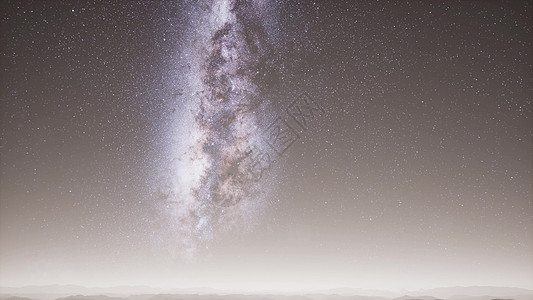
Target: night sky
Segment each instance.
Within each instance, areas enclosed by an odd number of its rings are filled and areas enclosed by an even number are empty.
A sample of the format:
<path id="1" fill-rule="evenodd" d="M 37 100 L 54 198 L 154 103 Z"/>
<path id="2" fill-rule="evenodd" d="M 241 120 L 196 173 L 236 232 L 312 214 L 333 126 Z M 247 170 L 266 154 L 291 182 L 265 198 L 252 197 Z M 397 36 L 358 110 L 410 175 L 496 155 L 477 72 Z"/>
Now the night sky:
<path id="1" fill-rule="evenodd" d="M 78 1 L 1 2 L 1 78 L 0 285 L 78 284 L 87 286 L 146 285 L 157 287 L 208 287 L 244 290 L 264 289 L 281 290 L 345 287 L 391 289 L 414 289 L 444 286 L 491 285 L 533 288 L 533 241 L 532 4 L 527 1 L 252 1 L 215 0 L 209 1 L 110 2 Z"/>

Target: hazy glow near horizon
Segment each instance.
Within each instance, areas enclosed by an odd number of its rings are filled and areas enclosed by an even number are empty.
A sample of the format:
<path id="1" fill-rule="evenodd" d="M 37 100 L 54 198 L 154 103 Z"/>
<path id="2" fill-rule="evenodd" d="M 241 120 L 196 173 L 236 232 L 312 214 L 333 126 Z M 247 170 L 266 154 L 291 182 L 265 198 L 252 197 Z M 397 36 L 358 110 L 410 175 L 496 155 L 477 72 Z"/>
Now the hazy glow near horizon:
<path id="1" fill-rule="evenodd" d="M 198 4 L 188 1 L 93 3 L 2 3 L 4 52 L 0 94 L 2 119 L 0 197 L 0 286 L 71 284 L 89 286 L 144 285 L 165 288 L 205 287 L 243 291 L 308 291 L 343 287 L 399 291 L 451 286 L 507 286 L 533 289 L 533 212 L 532 3 L 518 0 L 511 4 L 472 2 L 465 3 L 353 1 L 315 1 L 311 2 L 210 0 Z"/>

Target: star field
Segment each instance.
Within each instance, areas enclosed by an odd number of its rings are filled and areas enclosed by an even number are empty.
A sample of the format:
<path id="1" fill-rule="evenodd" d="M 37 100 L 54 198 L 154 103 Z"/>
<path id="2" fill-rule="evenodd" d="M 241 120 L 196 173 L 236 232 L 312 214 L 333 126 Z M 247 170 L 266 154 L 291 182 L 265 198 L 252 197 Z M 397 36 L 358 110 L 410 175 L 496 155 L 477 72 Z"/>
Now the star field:
<path id="1" fill-rule="evenodd" d="M 242 289 L 309 289 L 347 286 L 390 289 L 477 285 L 533 287 L 532 104 L 532 8 L 529 2 L 345 1 L 216 1 L 107 2 L 2 3 L 2 118 L 0 202 L 0 285 L 60 284 L 105 285 L 136 284 L 179 287 L 202 286 Z M 304 99 L 311 99 L 318 108 L 303 127 L 291 113 L 295 102 Z M 286 141 L 271 140 L 273 128 L 284 134 Z"/>

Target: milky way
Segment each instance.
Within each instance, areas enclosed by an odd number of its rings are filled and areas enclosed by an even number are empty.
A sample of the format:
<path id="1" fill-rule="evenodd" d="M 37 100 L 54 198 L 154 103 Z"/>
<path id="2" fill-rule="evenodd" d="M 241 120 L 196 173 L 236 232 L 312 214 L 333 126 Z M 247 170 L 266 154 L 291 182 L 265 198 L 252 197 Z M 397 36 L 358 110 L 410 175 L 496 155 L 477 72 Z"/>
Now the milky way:
<path id="1" fill-rule="evenodd" d="M 409 290 L 451 286 L 512 286 L 533 289 L 533 33 L 533 1 L 378 1 L 192 0 L 134 1 L 1 1 L 0 160 L 0 286 L 5 287 L 76 285 L 83 286 L 144 286 L 176 288 L 205 287 L 245 294 L 273 291 L 314 291 L 347 288 L 398 290 L 399 297 Z"/>
<path id="2" fill-rule="evenodd" d="M 253 172 L 254 160 L 257 156 L 257 149 L 267 149 L 261 137 L 263 119 L 268 106 L 261 94 L 261 86 L 265 77 L 272 72 L 273 58 L 273 49 L 264 14 L 266 4 L 237 1 L 215 1 L 191 18 L 190 44 L 182 51 L 188 59 L 184 84 L 185 104 L 178 121 L 174 163 L 171 167 L 170 184 L 165 194 L 164 209 L 170 214 L 175 232 L 185 244 L 186 256 L 192 256 L 197 245 L 211 240 L 217 230 L 237 226 L 250 227 L 250 221 L 258 211 L 267 192 L 264 182 L 260 184 L 261 175 Z"/>

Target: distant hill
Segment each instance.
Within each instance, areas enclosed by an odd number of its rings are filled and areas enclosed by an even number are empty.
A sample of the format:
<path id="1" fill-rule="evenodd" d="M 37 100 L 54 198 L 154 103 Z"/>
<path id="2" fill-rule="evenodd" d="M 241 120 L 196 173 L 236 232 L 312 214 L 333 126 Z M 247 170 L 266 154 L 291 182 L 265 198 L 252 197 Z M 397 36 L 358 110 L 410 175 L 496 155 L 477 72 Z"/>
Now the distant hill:
<path id="1" fill-rule="evenodd" d="M 103 287 L 94 287 L 90 288 L 76 285 L 48 285 L 44 286 L 26 286 L 17 288 L 7 287 L 0 287 L 0 294 L 9 294 L 13 295 L 28 294 L 51 294 L 60 295 L 64 297 L 74 295 L 122 295 L 145 294 L 159 294 L 163 292 L 163 290 L 146 286 L 125 286 Z"/>
<path id="2" fill-rule="evenodd" d="M 416 297 L 406 295 L 401 297 L 399 297 L 392 300 L 442 300 L 432 296 L 414 296 Z"/>
<path id="3" fill-rule="evenodd" d="M 509 297 L 502 298 L 498 298 L 494 296 L 477 296 L 473 297 L 469 296 L 457 296 L 451 297 L 445 300 L 533 300 L 533 294 L 530 295 L 517 295 Z"/>
<path id="4" fill-rule="evenodd" d="M 514 298 L 514 296 L 525 295 L 533 295 L 533 290 L 518 288 L 505 287 L 483 286 L 471 286 L 467 287 L 451 287 L 430 289 L 417 292 L 419 294 L 429 295 L 443 299 L 445 299 L 456 296 L 468 296 L 472 297 L 483 296 L 491 296 L 494 298 Z"/>
<path id="5" fill-rule="evenodd" d="M 317 294 L 330 295 L 351 296 L 368 297 L 368 300 L 390 298 L 397 297 L 399 293 L 390 291 L 384 290 L 362 289 L 356 288 L 337 288 L 331 289 L 316 291 L 308 294 Z"/>
<path id="6" fill-rule="evenodd" d="M 2 295 L 1 297 L 0 295 L 0 300 L 35 300 L 33 299 L 24 297 L 20 297 L 8 295 Z"/>
<path id="7" fill-rule="evenodd" d="M 80 295 L 73 295 L 75 296 L 70 296 L 58 298 L 55 300 L 125 300 L 124 298 L 118 297 L 112 297 L 105 295 L 92 295 L 88 296 Z"/>
<path id="8" fill-rule="evenodd" d="M 30 286 L 18 288 L 0 287 L 0 300 L 231 300 L 370 300 L 533 300 L 533 290 L 502 287 L 452 287 L 406 292 L 408 295 L 397 297 L 399 295 L 389 291 L 369 290 L 344 288 L 316 291 L 309 293 L 295 293 L 277 294 L 266 292 L 262 292 L 254 294 L 242 293 L 206 288 L 174 289 L 163 290 L 144 286 L 123 286 L 99 288 L 90 288 L 73 285 L 52 285 L 48 286 Z"/>

